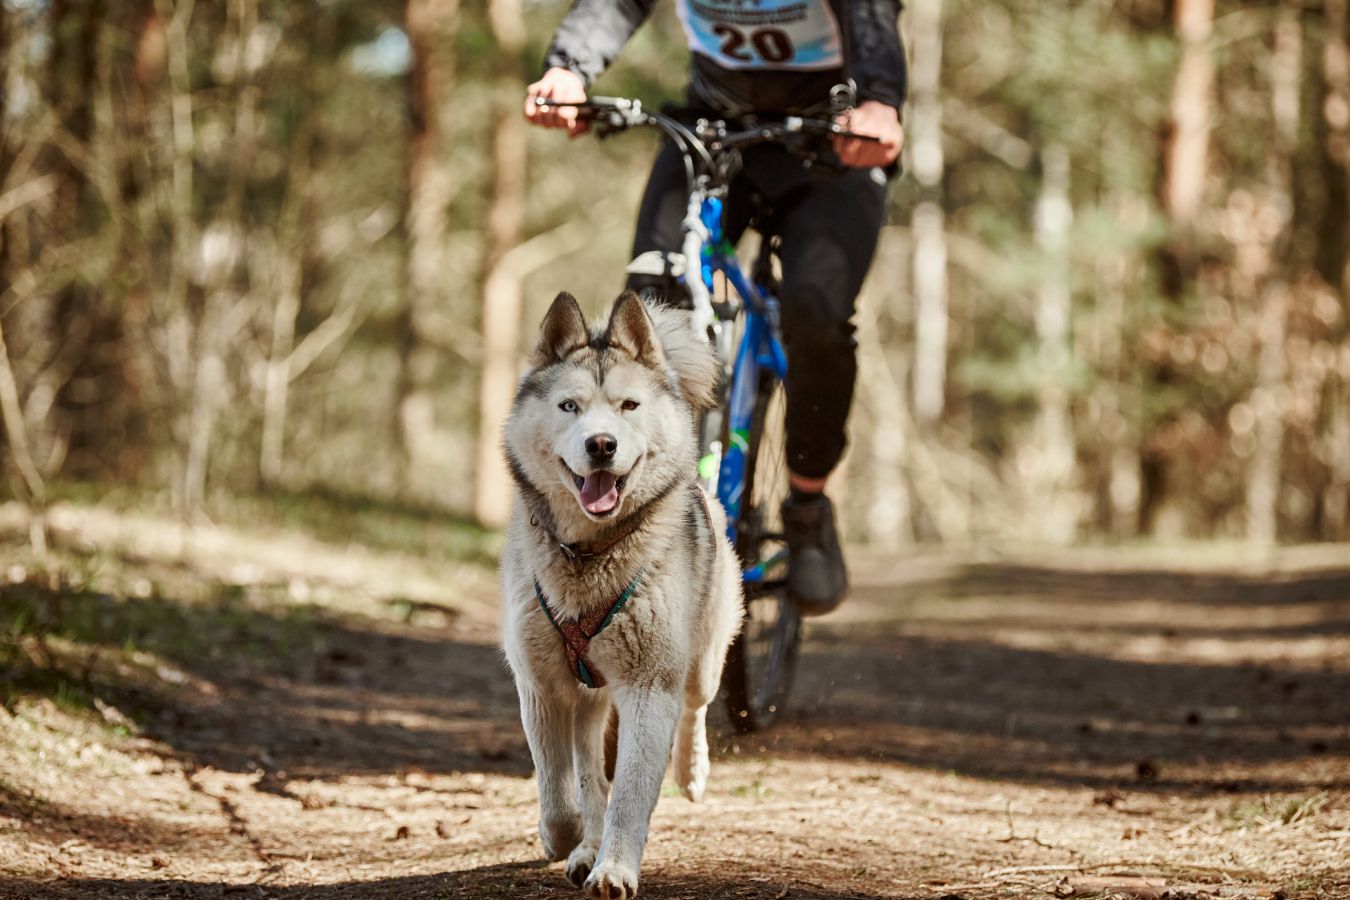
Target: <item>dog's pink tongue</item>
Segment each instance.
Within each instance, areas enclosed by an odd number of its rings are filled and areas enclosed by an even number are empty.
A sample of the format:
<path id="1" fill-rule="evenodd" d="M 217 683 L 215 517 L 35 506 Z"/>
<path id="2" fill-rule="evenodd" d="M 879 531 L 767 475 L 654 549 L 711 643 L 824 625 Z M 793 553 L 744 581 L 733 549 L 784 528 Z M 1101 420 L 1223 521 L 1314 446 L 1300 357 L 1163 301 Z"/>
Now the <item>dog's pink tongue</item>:
<path id="1" fill-rule="evenodd" d="M 595 514 L 609 513 L 618 503 L 618 493 L 615 473 L 607 471 L 595 471 L 586 476 L 580 492 L 580 498 L 584 509 Z"/>

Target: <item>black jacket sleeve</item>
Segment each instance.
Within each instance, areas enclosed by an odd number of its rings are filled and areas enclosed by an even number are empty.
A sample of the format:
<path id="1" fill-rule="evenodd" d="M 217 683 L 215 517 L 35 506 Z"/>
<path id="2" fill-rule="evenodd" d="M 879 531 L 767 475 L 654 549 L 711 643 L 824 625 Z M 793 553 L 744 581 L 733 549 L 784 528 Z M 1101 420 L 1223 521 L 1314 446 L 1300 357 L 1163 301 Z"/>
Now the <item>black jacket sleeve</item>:
<path id="1" fill-rule="evenodd" d="M 657 0 L 577 0 L 559 27 L 545 58 L 546 68 L 562 67 L 580 76 L 588 86 L 610 65 L 637 28 L 649 15 Z"/>
<path id="2" fill-rule="evenodd" d="M 900 0 L 846 0 L 851 25 L 849 39 L 850 75 L 856 83 L 859 100 L 875 100 L 899 109 L 907 97 L 907 67 L 898 27 Z"/>

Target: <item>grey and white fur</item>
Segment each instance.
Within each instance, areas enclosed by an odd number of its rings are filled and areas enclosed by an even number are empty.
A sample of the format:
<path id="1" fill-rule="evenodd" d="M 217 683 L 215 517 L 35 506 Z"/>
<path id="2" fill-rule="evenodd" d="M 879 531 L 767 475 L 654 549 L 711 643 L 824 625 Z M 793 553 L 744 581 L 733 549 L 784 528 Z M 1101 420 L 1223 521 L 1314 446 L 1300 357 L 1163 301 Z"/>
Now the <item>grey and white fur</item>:
<path id="1" fill-rule="evenodd" d="M 673 750 L 673 778 L 686 798 L 701 800 L 709 770 L 705 715 L 718 687 L 726 653 L 741 623 L 740 572 L 720 505 L 702 495 L 696 479 L 695 415 L 714 403 L 719 368 L 708 342 L 693 332 L 687 312 L 646 305 L 631 292 L 619 297 L 604 325 L 589 329 L 577 301 L 564 292 L 552 303 L 505 427 L 504 444 L 517 491 L 502 564 L 504 647 L 518 689 L 523 723 L 539 781 L 541 843 L 549 860 L 566 859 L 566 877 L 592 898 L 633 898 L 650 821 Z M 607 609 L 640 571 L 633 598 L 589 644 L 588 659 L 608 683 L 592 690 L 578 682 L 565 655 L 563 640 L 535 597 L 535 580 L 559 620 L 577 619 L 601 606 Z M 613 710 L 617 712 L 617 747 L 612 786 L 606 770 L 606 729 Z"/>

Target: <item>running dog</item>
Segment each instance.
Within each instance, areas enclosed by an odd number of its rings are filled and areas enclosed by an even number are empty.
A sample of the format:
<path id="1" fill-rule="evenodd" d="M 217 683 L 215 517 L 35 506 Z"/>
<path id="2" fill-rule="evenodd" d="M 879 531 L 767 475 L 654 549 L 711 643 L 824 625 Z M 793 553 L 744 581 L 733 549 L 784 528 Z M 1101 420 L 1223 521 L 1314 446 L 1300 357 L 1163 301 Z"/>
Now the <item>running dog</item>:
<path id="1" fill-rule="evenodd" d="M 720 505 L 710 501 L 696 481 L 695 415 L 714 404 L 719 370 L 712 349 L 691 327 L 689 313 L 645 304 L 631 291 L 618 298 L 605 325 L 589 329 L 577 301 L 567 293 L 558 294 L 543 322 L 528 374 L 522 380 L 504 431 L 505 453 L 517 490 L 503 561 L 504 648 L 518 688 L 522 720 L 538 777 L 541 843 L 548 860 L 566 859 L 566 877 L 590 898 L 634 898 L 649 825 L 673 748 L 674 778 L 683 795 L 697 802 L 703 795 L 709 768 L 705 715 L 717 691 L 726 653 L 741 623 L 740 572 Z M 613 712 L 617 712 L 617 748 L 607 747 L 606 732 Z M 614 754 L 612 793 L 605 751 Z"/>

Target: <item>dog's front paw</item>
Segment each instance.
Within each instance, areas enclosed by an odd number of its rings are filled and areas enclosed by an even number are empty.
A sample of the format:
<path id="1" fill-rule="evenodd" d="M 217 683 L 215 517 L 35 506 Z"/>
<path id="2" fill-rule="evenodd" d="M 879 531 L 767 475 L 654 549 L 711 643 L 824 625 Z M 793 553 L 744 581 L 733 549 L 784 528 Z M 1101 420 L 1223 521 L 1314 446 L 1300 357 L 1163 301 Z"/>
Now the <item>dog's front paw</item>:
<path id="1" fill-rule="evenodd" d="M 594 900 L 629 900 L 636 896 L 638 879 L 636 871 L 611 861 L 607 861 L 597 865 L 585 882 L 585 895 Z"/>
<path id="2" fill-rule="evenodd" d="M 567 860 L 566 869 L 566 876 L 571 885 L 581 888 L 594 867 L 597 848 L 584 842 L 572 851 Z"/>
<path id="3" fill-rule="evenodd" d="M 553 861 L 564 859 L 581 842 L 582 832 L 580 817 L 575 815 L 555 818 L 541 818 L 539 826 L 540 837 L 546 859 Z"/>

